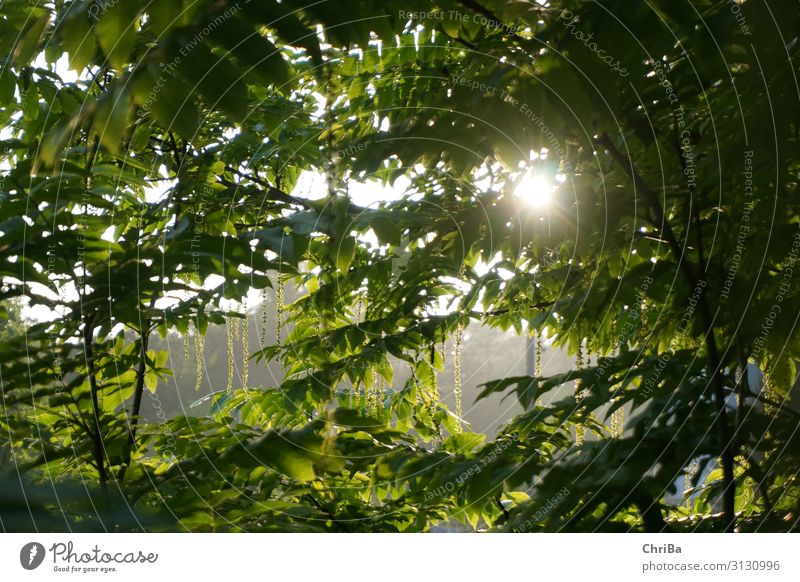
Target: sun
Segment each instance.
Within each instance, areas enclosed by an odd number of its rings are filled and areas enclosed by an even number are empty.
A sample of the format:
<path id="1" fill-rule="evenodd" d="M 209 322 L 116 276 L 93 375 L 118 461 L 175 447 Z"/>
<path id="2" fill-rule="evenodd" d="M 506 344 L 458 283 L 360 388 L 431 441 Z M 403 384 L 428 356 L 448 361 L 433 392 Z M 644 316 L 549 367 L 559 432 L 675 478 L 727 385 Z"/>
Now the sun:
<path id="1" fill-rule="evenodd" d="M 546 176 L 538 173 L 528 172 L 520 181 L 513 193 L 514 196 L 523 200 L 528 204 L 534 207 L 545 207 L 551 202 L 554 188 L 553 182 Z"/>

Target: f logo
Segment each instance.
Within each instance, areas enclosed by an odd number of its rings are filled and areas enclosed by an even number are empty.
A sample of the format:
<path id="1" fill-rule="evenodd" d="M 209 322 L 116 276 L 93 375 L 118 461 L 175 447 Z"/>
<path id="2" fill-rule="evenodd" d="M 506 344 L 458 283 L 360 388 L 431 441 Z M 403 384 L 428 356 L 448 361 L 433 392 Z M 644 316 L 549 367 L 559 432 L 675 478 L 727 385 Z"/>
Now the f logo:
<path id="1" fill-rule="evenodd" d="M 43 545 L 37 542 L 30 542 L 23 546 L 20 552 L 20 562 L 23 568 L 27 570 L 33 570 L 40 566 L 45 557 L 45 549 Z"/>

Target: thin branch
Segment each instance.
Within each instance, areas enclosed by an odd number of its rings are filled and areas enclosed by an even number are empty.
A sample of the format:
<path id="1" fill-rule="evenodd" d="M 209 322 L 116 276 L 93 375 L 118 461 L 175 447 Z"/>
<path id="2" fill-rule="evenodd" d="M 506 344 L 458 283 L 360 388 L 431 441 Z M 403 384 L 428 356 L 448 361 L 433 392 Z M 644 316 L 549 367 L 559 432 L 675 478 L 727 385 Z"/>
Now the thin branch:
<path id="1" fill-rule="evenodd" d="M 95 461 L 97 468 L 101 487 L 105 490 L 107 478 L 105 467 L 104 454 L 100 421 L 100 411 L 98 395 L 98 389 L 93 348 L 93 332 L 92 317 L 85 319 L 83 334 L 85 353 L 87 364 L 87 371 L 90 388 L 91 401 L 94 424 L 94 431 L 92 437 Z"/>
<path id="2" fill-rule="evenodd" d="M 496 14 L 486 7 L 482 5 L 475 0 L 459 0 L 459 3 L 469 9 L 484 16 L 493 23 L 493 28 L 502 30 L 509 34 L 512 38 L 523 41 L 528 40 L 514 32 L 514 28 L 504 23 Z"/>
<path id="3" fill-rule="evenodd" d="M 311 500 L 312 503 L 329 518 L 332 523 L 337 525 L 342 531 L 349 533 L 351 530 L 337 519 L 333 513 L 330 509 L 322 505 L 311 493 L 307 493 L 306 497 Z"/>
<path id="4" fill-rule="evenodd" d="M 688 260 L 669 223 L 660 204 L 658 194 L 641 177 L 635 168 L 631 159 L 622 154 L 612 141 L 607 134 L 602 134 L 596 141 L 598 145 L 606 149 L 614 160 L 621 166 L 631 179 L 636 190 L 641 193 L 656 216 L 652 223 L 660 232 L 660 237 L 666 241 L 677 260 L 690 288 L 697 284 L 697 279 Z"/>
<path id="5" fill-rule="evenodd" d="M 715 422 L 721 447 L 720 458 L 723 474 L 723 511 L 727 520 L 726 531 L 731 532 L 735 527 L 735 492 L 733 444 L 727 417 L 725 389 L 721 374 L 721 362 L 714 333 L 713 322 L 704 287 L 698 299 L 698 309 L 705 332 L 704 337 L 711 374 L 716 414 Z M 702 246 L 698 247 L 699 257 L 699 277 L 696 277 L 666 217 L 655 190 L 644 181 L 636 170 L 631 159 L 623 155 L 606 133 L 596 140 L 627 173 L 631 179 L 636 190 L 640 191 L 656 216 L 657 226 L 675 256 L 689 289 L 695 288 L 700 280 L 704 282 L 706 276 L 702 254 Z M 695 213 L 695 217 L 699 219 L 699 213 Z M 699 238 L 703 233 L 698 233 Z"/>
<path id="6" fill-rule="evenodd" d="M 470 311 L 469 314 L 477 319 L 484 317 L 500 316 L 512 313 L 512 308 L 507 308 L 505 309 L 500 309 L 482 312 L 476 311 Z M 530 305 L 523 306 L 527 309 L 541 310 L 547 309 L 555 305 L 556 301 L 545 301 Z"/>
<path id="7" fill-rule="evenodd" d="M 307 201 L 293 196 L 276 188 L 261 178 L 243 172 L 231 166 L 225 166 L 226 170 L 254 183 L 259 185 L 266 189 L 268 194 L 275 200 L 279 200 L 289 204 L 294 204 L 302 206 L 306 208 L 310 208 Z M 219 178 L 220 183 L 230 187 L 238 187 L 240 185 L 220 177 Z"/>
<path id="8" fill-rule="evenodd" d="M 182 165 L 181 153 L 179 149 L 175 138 L 173 132 L 170 131 L 168 135 L 170 139 L 171 147 L 175 164 L 175 170 L 176 174 L 179 172 Z"/>
<path id="9" fill-rule="evenodd" d="M 148 324 L 147 331 L 141 334 L 141 342 L 140 359 L 137 364 L 134 394 L 134 401 L 132 407 L 131 416 L 128 423 L 128 429 L 129 437 L 123 455 L 123 459 L 117 477 L 118 481 L 122 481 L 130 464 L 133 449 L 135 448 L 137 430 L 142 398 L 145 384 L 146 368 L 146 357 L 148 348 L 150 329 Z"/>
<path id="10" fill-rule="evenodd" d="M 496 504 L 503 514 L 506 521 L 510 520 L 510 515 L 509 513 L 503 505 L 501 500 L 499 496 L 495 498 L 495 500 Z"/>

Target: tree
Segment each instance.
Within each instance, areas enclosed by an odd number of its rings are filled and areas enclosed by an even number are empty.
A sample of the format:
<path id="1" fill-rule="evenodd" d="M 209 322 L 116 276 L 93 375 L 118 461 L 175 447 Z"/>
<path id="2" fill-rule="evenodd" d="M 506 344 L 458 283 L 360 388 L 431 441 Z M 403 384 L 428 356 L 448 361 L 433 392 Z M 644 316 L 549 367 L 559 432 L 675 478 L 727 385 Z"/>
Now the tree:
<path id="1" fill-rule="evenodd" d="M 528 3 L 494 1 L 352 2 L 347 12 L 332 3 L 167 1 L 155 3 L 70 1 L 41 6 L 6 1 L 0 34 L 12 40 L 0 75 L 3 175 L 0 209 L 2 299 L 20 297 L 53 310 L 55 320 L 28 325 L 24 341 L 2 340 L 3 446 L 11 452 L 11 469 L 31 480 L 67 487 L 78 478 L 98 485 L 73 501 L 101 508 L 89 527 L 137 528 L 136 519 L 152 519 L 149 529 L 244 530 L 419 531 L 447 521 L 506 531 L 795 529 L 798 506 L 798 414 L 788 401 L 796 376 L 798 295 L 792 291 L 800 240 L 797 207 L 798 146 L 797 13 L 793 2 L 654 1 L 633 7 L 620 1 Z M 276 386 L 217 386 L 209 415 L 140 423 L 142 399 L 171 373 L 167 351 L 152 349 L 155 333 L 188 335 L 199 354 L 209 324 L 226 325 L 230 339 L 250 328 L 247 295 L 277 296 L 278 339 L 252 355 L 251 365 L 278 361 L 287 372 Z M 441 342 L 460 337 L 468 322 L 545 337 L 576 355 L 576 369 L 562 375 L 506 377 L 485 385 L 483 395 L 512 390 L 525 410 L 491 440 L 464 430 L 458 401 L 451 411 L 438 398 L 437 374 L 458 372 L 458 357 L 444 365 Z M 348 194 L 348 185 L 368 180 L 407 185 L 403 198 L 359 207 Z M 326 174 L 327 196 L 304 197 L 294 188 L 304 170 Z M 681 476 L 687 481 L 686 502 L 668 500 Z M 629 411 L 624 433 L 608 426 L 622 408 Z M 525 200 L 552 191 L 549 206 L 533 206 Z M 573 387 L 570 397 L 554 401 L 547 396 L 564 385 Z M 301 292 L 290 304 L 280 298 L 288 285 Z M 66 53 L 72 74 L 56 63 Z"/>

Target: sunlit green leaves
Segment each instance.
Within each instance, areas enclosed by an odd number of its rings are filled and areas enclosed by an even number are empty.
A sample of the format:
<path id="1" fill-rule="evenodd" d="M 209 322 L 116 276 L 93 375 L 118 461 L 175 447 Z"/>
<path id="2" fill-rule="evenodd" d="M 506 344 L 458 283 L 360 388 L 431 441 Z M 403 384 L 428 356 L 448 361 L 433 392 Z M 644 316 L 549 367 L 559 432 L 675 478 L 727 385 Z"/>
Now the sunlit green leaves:
<path id="1" fill-rule="evenodd" d="M 139 8 L 137 2 L 117 2 L 103 8 L 96 24 L 96 29 L 98 42 L 110 64 L 118 71 L 122 71 L 129 60 L 130 53 L 136 41 L 138 26 L 138 14 Z"/>
<path id="2" fill-rule="evenodd" d="M 94 59 L 97 43 L 88 6 L 84 3 L 80 8 L 74 9 L 64 18 L 59 29 L 65 50 L 68 54 L 71 68 L 77 71 L 83 71 Z"/>
<path id="3" fill-rule="evenodd" d="M 737 406 L 736 508 L 746 520 L 766 519 L 764 495 L 786 513 L 797 490 L 790 477 L 800 457 L 794 414 L 774 404 L 791 394 L 799 345 L 792 328 L 796 304 L 787 289 L 796 229 L 796 100 L 785 52 L 796 57 L 797 43 L 784 43 L 747 3 L 742 7 L 759 27 L 760 70 L 724 4 L 704 7 L 704 19 L 720 39 L 719 49 L 685 10 L 659 1 L 648 5 L 487 3 L 506 28 L 444 17 L 408 25 L 398 10 L 455 10 L 454 5 L 360 0 L 344 11 L 336 3 L 168 1 L 5 6 L 0 32 L 10 39 L 0 80 L 3 174 L 0 208 L 1 299 L 20 298 L 53 314 L 52 322 L 24 322 L 25 339 L 3 340 L 3 439 L 30 478 L 116 482 L 132 508 L 167 508 L 192 530 L 419 531 L 454 522 L 468 529 L 593 530 L 680 528 L 676 481 L 694 459 L 704 468 L 693 480 L 694 510 L 709 530 L 720 526 L 713 513 L 721 490 L 707 337 L 719 342 L 725 407 Z M 487 406 L 488 395 L 508 395 L 525 409 L 490 439 L 471 432 L 441 401 L 454 364 L 443 345 L 460 326 L 491 326 L 522 337 L 532 330 L 552 346 L 585 357 L 581 370 L 490 379 L 475 406 Z M 242 391 L 213 385 L 188 414 L 145 423 L 140 399 L 155 401 L 176 388 L 168 352 L 147 342 L 213 333 L 229 321 L 242 321 L 244 298 L 276 301 L 279 288 L 284 302 L 265 318 L 283 320 L 279 342 L 268 333 L 242 351 L 252 364 L 276 366 L 274 381 Z M 619 75 L 557 18 L 566 5 L 608 53 L 626 59 L 627 76 Z M 524 170 L 553 181 L 552 201 L 544 209 L 513 193 Z M 753 171 L 753 204 L 743 193 L 741 132 L 744 125 L 759 167 L 776 167 L 777 173 Z M 696 151 L 697 186 L 690 192 L 674 146 L 685 128 Z M 750 229 L 738 261 L 764 270 L 739 268 L 730 297 L 720 298 L 744 214 Z M 403 189 L 402 195 L 362 208 L 355 180 Z M 796 23 L 796 5 L 782 0 L 773 8 L 788 40 Z M 769 391 L 740 382 L 747 361 L 768 373 Z M 696 280 L 703 283 L 715 326 L 710 335 L 697 307 Z M 777 134 L 762 120 L 766 85 L 774 111 L 786 112 Z M 663 218 L 628 174 L 635 167 L 663 205 Z M 79 79 L 71 83 L 52 62 L 65 52 Z M 628 417 L 622 434 L 612 434 L 609 418 L 623 408 Z M 682 106 L 671 102 L 655 63 L 664 70 Z M 663 222 L 671 226 L 683 254 L 676 256 Z M 323 173 L 332 183 L 309 185 L 306 179 Z M 69 511 L 82 512 L 84 505 L 69 498 Z M 680 40 L 661 34 L 666 21 Z M 226 357 L 207 354 L 213 367 Z M 613 147 L 631 163 L 619 165 Z"/>

